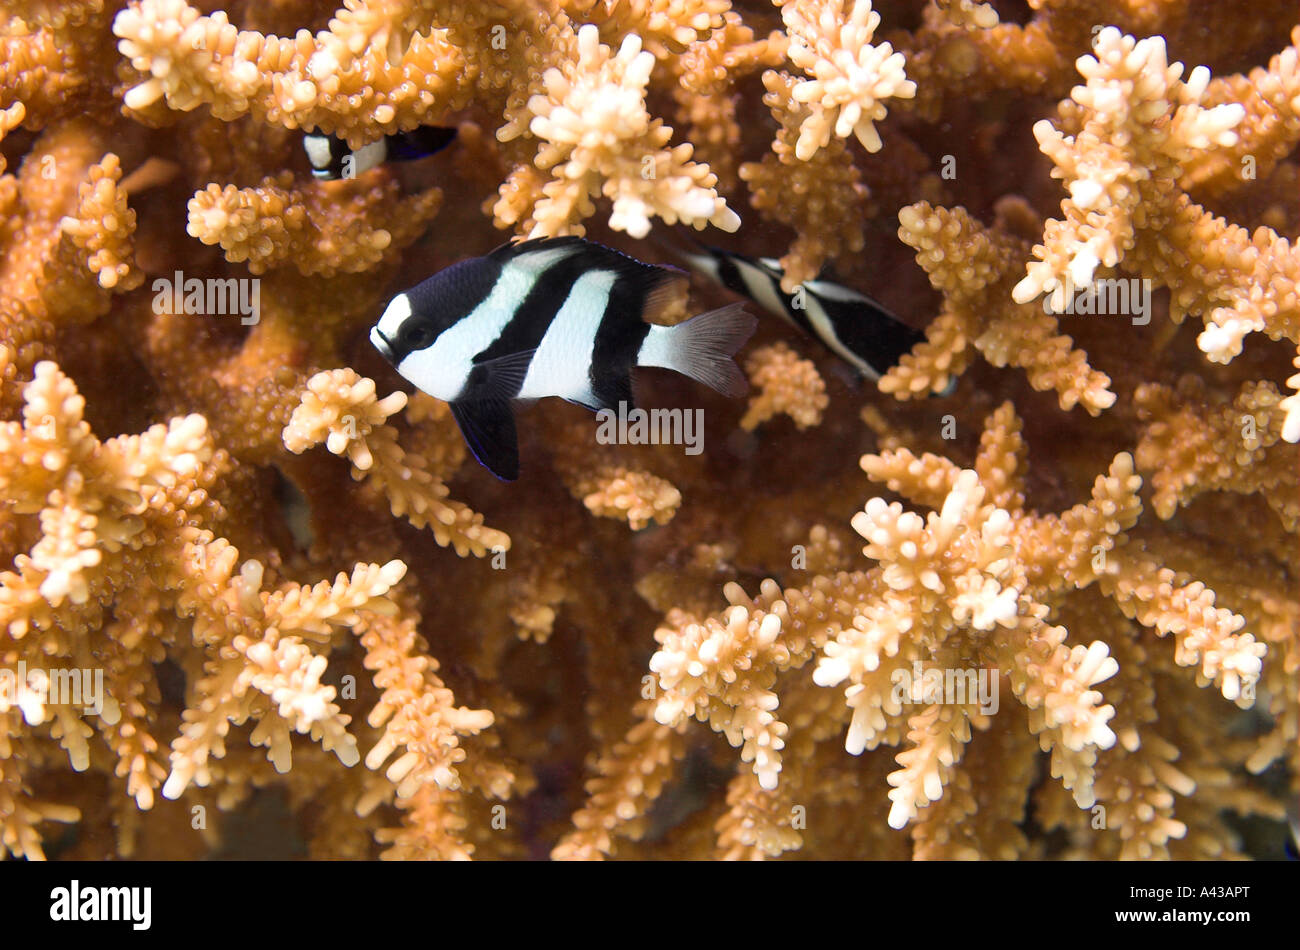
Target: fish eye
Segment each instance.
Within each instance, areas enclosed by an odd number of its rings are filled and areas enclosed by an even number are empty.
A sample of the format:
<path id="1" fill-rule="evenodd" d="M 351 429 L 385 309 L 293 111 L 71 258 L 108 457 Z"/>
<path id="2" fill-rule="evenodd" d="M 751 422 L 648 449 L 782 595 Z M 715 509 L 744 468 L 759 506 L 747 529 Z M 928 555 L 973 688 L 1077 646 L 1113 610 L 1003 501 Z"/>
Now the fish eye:
<path id="1" fill-rule="evenodd" d="M 426 325 L 415 323 L 404 327 L 401 332 L 401 342 L 410 349 L 420 349 L 428 345 L 433 337 L 432 329 Z"/>

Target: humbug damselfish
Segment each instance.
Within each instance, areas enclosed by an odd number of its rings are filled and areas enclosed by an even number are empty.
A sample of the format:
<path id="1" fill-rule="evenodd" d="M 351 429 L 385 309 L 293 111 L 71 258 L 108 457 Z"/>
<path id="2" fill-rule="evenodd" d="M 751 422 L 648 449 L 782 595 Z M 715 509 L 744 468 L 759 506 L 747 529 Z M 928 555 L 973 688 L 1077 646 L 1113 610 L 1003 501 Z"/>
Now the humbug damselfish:
<path id="1" fill-rule="evenodd" d="M 321 180 L 335 180 L 356 177 L 368 170 L 386 162 L 417 160 L 436 153 L 449 145 L 456 138 L 457 130 L 451 127 L 423 126 L 410 131 L 389 134 L 374 142 L 352 151 L 344 139 L 322 133 L 306 133 L 303 138 L 303 147 L 312 168 L 312 176 Z"/>
<path id="2" fill-rule="evenodd" d="M 694 271 L 754 301 L 765 310 L 780 317 L 821 342 L 827 349 L 854 368 L 863 379 L 876 382 L 926 337 L 924 333 L 905 324 L 874 299 L 850 287 L 823 278 L 803 282 L 797 295 L 784 294 L 780 286 L 785 273 L 774 258 L 754 258 L 713 247 L 697 245 L 698 250 L 686 251 L 676 247 L 670 249 Z M 939 395 L 949 395 L 956 384 L 954 379 Z"/>
<path id="3" fill-rule="evenodd" d="M 672 369 L 733 398 L 748 388 L 732 357 L 751 335 L 757 320 L 736 303 L 695 317 L 671 327 L 647 323 L 671 298 L 670 283 L 685 276 L 676 269 L 644 263 L 579 237 L 555 237 L 506 244 L 487 255 L 458 262 L 394 297 L 370 334 L 371 342 L 402 376 L 428 394 L 448 402 L 467 443 L 477 460 L 504 481 L 518 478 L 519 460 L 512 401 L 556 396 L 594 411 L 633 406 L 631 371 L 640 365 Z"/>

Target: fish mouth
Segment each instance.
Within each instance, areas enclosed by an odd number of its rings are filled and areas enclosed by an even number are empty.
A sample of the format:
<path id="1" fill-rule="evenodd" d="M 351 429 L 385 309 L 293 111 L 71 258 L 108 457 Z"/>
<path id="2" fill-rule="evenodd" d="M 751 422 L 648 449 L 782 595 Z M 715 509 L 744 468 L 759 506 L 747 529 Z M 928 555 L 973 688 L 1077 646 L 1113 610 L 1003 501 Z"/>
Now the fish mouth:
<path id="1" fill-rule="evenodd" d="M 391 363 L 394 358 L 394 352 L 390 343 L 384 336 L 378 327 L 373 327 L 370 333 L 370 340 L 372 344 L 380 353 L 383 357 Z"/>

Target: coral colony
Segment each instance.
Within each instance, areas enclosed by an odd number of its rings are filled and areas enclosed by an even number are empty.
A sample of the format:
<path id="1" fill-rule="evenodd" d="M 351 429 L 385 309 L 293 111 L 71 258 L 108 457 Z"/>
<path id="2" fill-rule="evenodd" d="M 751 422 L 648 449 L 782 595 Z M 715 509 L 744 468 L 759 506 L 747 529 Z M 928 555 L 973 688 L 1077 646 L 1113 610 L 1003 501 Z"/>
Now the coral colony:
<path id="1" fill-rule="evenodd" d="M 1300 779 L 1300 184 L 1300 33 L 1293 1 L 1186 2 L 763 0 L 302 0 L 192 5 L 183 0 L 13 0 L 0 15 L 0 696 L 0 852 L 31 858 L 193 858 L 228 853 L 231 826 L 273 798 L 284 818 L 262 837 L 276 856 L 409 859 L 474 857 L 1203 858 L 1279 854 Z M 637 372 L 635 409 L 692 419 L 690 435 L 646 438 L 556 397 L 518 409 L 520 479 L 502 483 L 471 460 L 449 404 L 410 387 L 370 344 L 369 332 L 399 291 L 510 241 L 578 235 L 649 264 L 670 265 L 692 237 L 731 254 L 775 261 L 757 332 L 735 357 L 750 391 L 733 399 L 660 368 Z M 875 300 L 921 337 L 865 377 L 828 348 L 810 310 L 807 335 L 774 315 L 816 278 Z M 683 276 L 649 316 L 664 327 L 744 301 L 718 282 Z M 424 128 L 444 130 L 418 157 L 361 150 Z"/>

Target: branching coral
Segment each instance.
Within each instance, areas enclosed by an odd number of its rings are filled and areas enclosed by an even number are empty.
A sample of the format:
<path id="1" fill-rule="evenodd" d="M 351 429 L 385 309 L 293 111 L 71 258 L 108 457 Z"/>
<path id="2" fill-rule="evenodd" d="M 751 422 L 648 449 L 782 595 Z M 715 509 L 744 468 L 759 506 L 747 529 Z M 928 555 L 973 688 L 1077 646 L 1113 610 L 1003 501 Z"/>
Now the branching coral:
<path id="1" fill-rule="evenodd" d="M 0 853 L 89 859 L 207 857 L 230 845 L 226 821 L 277 795 L 290 818 L 259 838 L 282 857 L 419 859 L 555 857 L 1208 858 L 1276 855 L 1275 843 L 1242 837 L 1239 815 L 1279 838 L 1279 790 L 1300 776 L 1300 463 L 1298 76 L 1294 4 L 1265 0 L 1250 18 L 1223 4 L 1126 3 L 1038 0 L 1020 17 L 1004 2 L 929 0 L 916 14 L 862 0 L 516 0 L 194 5 L 183 0 L 40 0 L 0 12 L 0 805 Z M 523 477 L 501 485 L 474 464 L 446 404 L 402 387 L 366 340 L 391 294 L 512 236 L 588 234 L 642 260 L 667 258 L 674 222 L 733 233 L 704 239 L 752 257 L 779 257 L 787 294 L 818 275 L 874 295 L 927 338 L 872 387 L 779 321 L 765 321 L 741 362 L 755 388 L 746 406 L 654 369 L 637 372 L 637 405 L 691 413 L 691 436 L 611 445 L 584 410 L 550 399 L 518 413 Z M 441 154 L 331 182 L 311 179 L 300 135 L 316 129 L 358 147 L 430 124 L 459 130 Z M 684 282 L 667 323 L 719 306 L 723 290 Z"/>
<path id="2" fill-rule="evenodd" d="M 863 223 L 868 191 L 855 164 L 846 160 L 846 146 L 838 140 L 822 146 L 808 160 L 796 157 L 795 137 L 804 112 L 792 98 L 797 82 L 788 75 L 769 70 L 762 78 L 768 91 L 763 100 L 782 124 L 769 152 L 760 162 L 741 165 L 739 175 L 750 186 L 753 207 L 792 227 L 797 235 L 789 251 L 779 259 L 783 274 L 782 289 L 791 294 L 801 282 L 815 278 L 828 259 L 862 251 L 864 244 Z"/>
<path id="3" fill-rule="evenodd" d="M 319 682 L 327 660 L 313 653 L 307 641 L 327 641 L 332 628 L 357 622 L 357 610 L 385 608 L 384 594 L 406 573 L 403 563 L 358 565 L 350 578 L 341 574 L 335 583 L 263 591 L 263 564 L 250 558 L 235 572 L 240 552 L 210 529 L 225 512 L 207 492 L 228 462 L 211 444 L 204 418 L 194 415 L 101 444 L 82 418 L 84 399 L 53 363 L 44 362 L 26 391 L 23 423 L 6 422 L 0 435 L 4 488 L 13 516 L 38 516 L 41 538 L 4 574 L 0 617 L 11 643 L 6 661 L 41 668 L 56 656 L 69 665 L 85 665 L 96 648 L 115 660 L 111 674 L 120 690 L 137 681 L 147 690 L 156 675 L 143 657 L 125 651 L 141 644 L 113 639 L 118 623 L 106 622 L 102 604 L 112 603 L 193 618 L 192 639 L 204 666 L 171 753 L 171 773 L 161 793 L 175 799 L 190 783 L 209 784 L 208 758 L 224 754 L 224 738 L 232 722 L 258 721 L 250 741 L 265 747 L 279 771 L 290 769 L 290 730 L 312 736 L 350 765 L 359 757 L 331 687 Z M 120 703 L 112 695 L 101 698 L 100 723 L 121 757 L 118 771 L 140 808 L 150 808 L 160 773 L 150 753 L 157 748 L 148 719 L 122 727 Z M 88 768 L 90 729 L 69 705 L 53 710 L 73 768 Z M 43 701 L 23 711 L 33 725 L 47 718 Z M 177 631 L 174 625 L 160 629 L 165 644 Z M 6 829 L 17 840 L 28 837 L 23 831 Z"/>
<path id="4" fill-rule="evenodd" d="M 1088 365 L 1086 353 L 1074 346 L 1072 338 L 1059 332 L 1058 318 L 1026 304 L 1018 305 L 1007 295 L 1019 244 L 1010 236 L 982 228 L 964 209 L 941 209 L 922 203 L 901 210 L 899 238 L 917 249 L 917 259 L 936 288 L 945 294 L 943 309 L 927 329 L 927 339 L 880 380 L 880 390 L 903 399 L 941 391 L 970 361 L 969 348 L 978 348 L 993 365 L 1015 365 L 1026 369 L 1034 389 L 1055 389 L 1063 409 L 1080 404 L 1094 416 L 1115 403 L 1109 377 Z M 966 251 L 954 257 L 949 249 L 960 246 Z"/>
<path id="5" fill-rule="evenodd" d="M 349 457 L 354 480 L 369 477 L 387 497 L 394 515 L 404 517 L 417 527 L 431 527 L 438 545 L 452 545 L 460 555 L 482 557 L 491 550 L 507 551 L 511 541 L 506 533 L 483 526 L 483 517 L 462 504 L 445 500 L 449 492 L 443 481 L 428 469 L 426 459 L 406 453 L 397 443 L 395 432 L 383 422 L 406 405 L 407 397 L 400 391 L 378 401 L 373 380 L 359 378 L 352 370 L 337 370 L 313 376 L 284 433 L 285 447 L 297 454 L 323 442 L 331 453 Z M 457 437 L 445 412 L 440 414 L 445 436 Z"/>
<path id="6" fill-rule="evenodd" d="M 553 67 L 544 74 L 545 94 L 530 98 L 527 109 L 534 114 L 528 129 L 542 142 L 533 164 L 543 170 L 555 169 L 555 177 L 541 189 L 545 196 L 532 208 L 530 238 L 583 232 L 577 222 L 593 213 L 591 197 L 602 193 L 613 202 L 609 226 L 641 238 L 649 232 L 651 213 L 671 224 L 679 220 L 702 228 L 707 222 L 730 232 L 739 227 L 739 218 L 714 191 L 715 177 L 706 166 L 690 161 L 693 148 L 688 144 L 667 148 L 673 131 L 647 114 L 643 95 L 655 60 L 635 33 L 625 38 L 616 55 L 600 42 L 597 28 L 589 24 L 578 32 L 578 61 L 567 69 Z M 518 211 L 499 202 L 496 216 L 507 226 L 519 221 Z"/>
<path id="7" fill-rule="evenodd" d="M 189 201 L 189 233 L 206 244 L 220 244 L 231 263 L 247 261 L 250 272 L 258 275 L 273 267 L 289 263 L 301 273 L 328 276 L 366 271 L 416 239 L 439 208 L 441 196 L 437 189 L 403 200 L 394 182 L 378 183 L 368 188 L 351 183 L 323 185 L 315 182 L 294 188 L 292 174 L 284 173 L 251 189 L 210 186 Z M 334 226 L 341 216 L 349 222 L 345 227 Z"/>
<path id="8" fill-rule="evenodd" d="M 1138 41 L 1109 27 L 1097 35 L 1094 56 L 1082 56 L 1077 64 L 1088 85 L 1076 87 L 1063 113 L 1083 127 L 1077 135 L 1068 138 L 1044 119 L 1034 127 L 1041 148 L 1055 163 L 1054 176 L 1065 180 L 1071 196 L 1062 205 L 1065 219 L 1049 221 L 1026 276 L 1012 291 L 1021 303 L 1048 292 L 1053 309 L 1061 312 L 1076 289 L 1092 283 L 1097 268 L 1121 265 L 1160 281 L 1176 266 L 1182 277 L 1171 290 L 1170 315 L 1178 322 L 1188 313 L 1199 313 L 1207 325 L 1197 341 L 1211 361 L 1226 362 L 1240 354 L 1244 335 L 1266 330 L 1272 338 L 1300 343 L 1300 252 L 1266 227 L 1249 234 L 1196 206 L 1178 186 L 1183 168 L 1198 152 L 1237 145 L 1236 128 L 1248 113 L 1238 101 L 1207 107 L 1210 71 L 1198 66 L 1181 82 L 1182 64 L 1167 65 L 1164 41 L 1159 36 Z M 1278 106 L 1293 117 L 1300 109 L 1295 47 L 1274 61 L 1277 83 L 1291 91 L 1277 96 Z M 1262 99 L 1262 109 L 1276 113 L 1273 103 Z M 1225 265 L 1233 277 L 1223 279 Z"/>
<path id="9" fill-rule="evenodd" d="M 915 95 L 916 84 L 905 78 L 903 54 L 894 52 L 890 44 L 870 45 L 881 16 L 871 9 L 870 0 L 856 0 L 846 12 L 844 0 L 790 0 L 782 6 L 782 16 L 791 39 L 789 58 L 811 78 L 800 81 L 791 92 L 795 101 L 812 104 L 812 113 L 803 121 L 794 153 L 803 162 L 828 143 L 832 132 L 841 139 L 852 133 L 869 153 L 879 151 L 883 145 L 873 122 L 883 119 L 887 111 L 881 100 L 893 97 L 907 99 Z"/>
<path id="10" fill-rule="evenodd" d="M 824 382 L 811 362 L 798 357 L 796 353 L 783 343 L 756 350 L 746 361 L 746 369 L 751 382 L 760 393 L 750 399 L 748 409 L 740 421 L 741 428 L 751 430 L 779 413 L 789 415 L 800 429 L 818 425 L 829 403 Z"/>
<path id="11" fill-rule="evenodd" d="M 138 0 L 116 17 L 112 30 L 120 38 L 119 49 L 141 78 L 122 97 L 131 110 L 146 110 L 163 97 L 169 107 L 186 112 L 207 104 L 218 118 L 230 119 L 248 112 L 261 121 L 282 123 L 291 128 L 314 125 L 352 137 L 360 127 L 348 116 L 370 116 L 386 129 L 411 128 L 447 109 L 457 94 L 456 76 L 464 67 L 464 59 L 441 31 L 436 35 L 416 34 L 429 5 L 411 3 L 407 19 L 395 25 L 350 12 L 331 21 L 330 30 L 313 37 L 304 31 L 292 38 L 268 37 L 254 31 L 240 32 L 221 11 L 207 17 L 183 0 Z"/>
<path id="12" fill-rule="evenodd" d="M 1094 806 L 1097 754 L 1114 746 L 1113 706 L 1103 704 L 1102 684 L 1121 671 L 1104 641 L 1066 646 L 1067 628 L 1046 620 L 1099 580 L 1119 606 L 1157 634 L 1174 630 L 1180 642 L 1172 663 L 1196 666 L 1232 700 L 1253 696 L 1265 646 L 1238 632 L 1244 618 L 1214 607 L 1214 595 L 1201 584 L 1183 584 L 1142 555 L 1126 555 L 1122 542 L 1141 511 L 1131 457 L 1121 453 L 1094 483 L 1092 500 L 1057 515 L 1037 515 L 1023 509 L 1023 453 L 1019 420 L 1006 404 L 989 418 L 974 469 L 962 470 L 945 458 L 896 450 L 862 458 L 869 477 L 939 510 L 924 518 L 874 497 L 852 521 L 877 569 L 818 578 L 811 586 L 782 590 L 769 580 L 753 602 L 734 584 L 726 592 L 733 605 L 723 615 L 702 620 L 671 614 L 650 664 L 661 692 L 652 713 L 660 725 L 678 726 L 690 715 L 706 720 L 740 750 L 763 788 L 774 791 L 785 778 L 781 753 L 790 730 L 781 717 L 787 690 L 798 709 L 808 701 L 796 672 L 816 659 L 811 680 L 821 687 L 849 683 L 844 694 L 852 719 L 844 742 L 850 753 L 906 742 L 890 783 L 890 827 L 905 828 L 953 782 L 975 729 L 998 729 L 1008 716 L 979 706 L 973 691 L 962 700 L 931 699 L 919 678 L 900 691 L 900 675 L 923 664 L 940 671 L 985 666 L 1007 671 L 1013 695 L 1029 709 L 1028 730 L 1052 757 L 1052 770 L 1082 809 Z M 1167 770 L 1157 781 L 1187 796 L 1192 789 L 1178 773 Z M 1118 818 L 1126 836 L 1146 818 L 1126 810 Z M 960 808 L 943 812 L 938 821 L 962 822 L 965 812 Z M 1132 668 L 1125 679 L 1144 675 Z"/>

